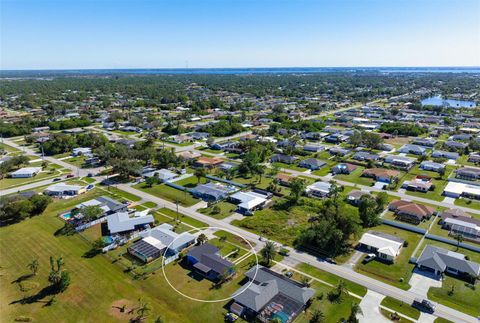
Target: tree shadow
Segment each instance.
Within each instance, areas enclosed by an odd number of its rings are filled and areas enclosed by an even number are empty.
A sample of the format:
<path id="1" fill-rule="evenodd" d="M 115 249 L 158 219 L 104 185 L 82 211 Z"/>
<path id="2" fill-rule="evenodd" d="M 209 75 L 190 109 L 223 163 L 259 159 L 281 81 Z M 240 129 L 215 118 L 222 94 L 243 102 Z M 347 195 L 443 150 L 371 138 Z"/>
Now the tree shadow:
<path id="1" fill-rule="evenodd" d="M 15 280 L 11 282 L 11 284 L 20 283 L 23 281 L 28 279 L 34 276 L 31 272 L 30 274 L 27 274 L 20 276 Z"/>
<path id="2" fill-rule="evenodd" d="M 31 296 L 30 296 L 17 300 L 11 302 L 10 305 L 17 304 L 30 304 L 39 302 L 45 298 L 49 296 L 52 296 L 57 294 L 58 292 L 55 288 L 55 287 L 51 285 L 46 287 L 45 287 L 36 294 Z"/>
<path id="3" fill-rule="evenodd" d="M 101 253 L 102 253 L 102 249 L 92 248 L 91 249 L 85 252 L 82 256 L 84 258 L 92 258 L 96 256 Z"/>

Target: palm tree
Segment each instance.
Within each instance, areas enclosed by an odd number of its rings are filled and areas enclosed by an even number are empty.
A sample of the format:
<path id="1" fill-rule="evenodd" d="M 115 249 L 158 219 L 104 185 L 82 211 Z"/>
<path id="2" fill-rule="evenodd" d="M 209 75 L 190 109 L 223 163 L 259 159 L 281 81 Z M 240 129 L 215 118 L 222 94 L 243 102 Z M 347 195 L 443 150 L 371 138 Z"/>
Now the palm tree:
<path id="1" fill-rule="evenodd" d="M 455 234 L 454 237 L 457 242 L 457 246 L 456 250 L 458 250 L 460 246 L 460 243 L 462 243 L 464 239 L 462 235 L 460 234 Z"/>
<path id="2" fill-rule="evenodd" d="M 271 241 L 267 241 L 264 247 L 261 251 L 261 255 L 268 265 L 270 264 L 271 260 L 273 260 L 276 254 L 276 247 L 275 243 Z"/>
<path id="3" fill-rule="evenodd" d="M 199 184 L 202 177 L 204 177 L 206 173 L 204 168 L 196 168 L 194 174 L 197 177 L 198 183 Z"/>
<path id="4" fill-rule="evenodd" d="M 39 263 L 37 259 L 33 259 L 35 260 L 31 260 L 33 261 L 27 265 L 28 269 L 31 270 L 33 275 L 35 276 L 37 274 L 39 266 Z"/>
<path id="5" fill-rule="evenodd" d="M 325 317 L 324 313 L 321 310 L 317 309 L 312 312 L 312 315 L 309 321 L 311 323 L 319 323 L 324 322 L 325 318 Z"/>
<path id="6" fill-rule="evenodd" d="M 357 315 L 359 314 L 363 314 L 362 310 L 359 305 L 358 303 L 352 303 L 351 308 L 350 317 L 349 315 L 348 322 L 350 323 L 354 323 L 358 322 Z"/>
<path id="7" fill-rule="evenodd" d="M 347 287 L 346 289 L 346 284 L 344 280 L 340 280 L 336 287 L 336 293 L 338 297 L 341 297 L 342 294 L 347 294 L 348 292 Z"/>
<path id="8" fill-rule="evenodd" d="M 208 240 L 207 236 L 203 233 L 202 233 L 198 236 L 197 241 L 199 244 L 203 244 L 208 241 Z"/>
<path id="9" fill-rule="evenodd" d="M 137 301 L 139 301 L 139 306 L 136 311 L 137 315 L 138 315 L 137 320 L 139 321 L 143 321 L 151 310 L 151 309 L 150 305 L 146 302 L 144 302 L 141 298 Z"/>

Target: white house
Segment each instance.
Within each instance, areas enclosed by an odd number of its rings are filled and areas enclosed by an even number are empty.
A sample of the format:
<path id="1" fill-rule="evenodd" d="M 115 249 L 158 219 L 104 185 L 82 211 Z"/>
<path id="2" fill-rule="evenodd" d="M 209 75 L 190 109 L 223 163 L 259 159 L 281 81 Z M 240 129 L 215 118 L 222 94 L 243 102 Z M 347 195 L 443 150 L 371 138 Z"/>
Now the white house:
<path id="1" fill-rule="evenodd" d="M 269 196 L 254 192 L 250 191 L 251 192 L 239 192 L 235 193 L 230 196 L 230 200 L 234 203 L 238 204 L 237 207 L 238 212 L 246 214 L 251 214 L 255 210 L 263 208 L 269 198 Z"/>
<path id="2" fill-rule="evenodd" d="M 154 223 L 154 217 L 148 212 L 151 210 L 145 210 L 141 212 L 135 212 L 131 215 L 127 212 L 119 212 L 112 214 L 107 217 L 107 222 L 108 228 L 111 234 L 119 233 L 123 233 L 131 231 L 142 228 L 148 224 Z"/>
<path id="3" fill-rule="evenodd" d="M 53 185 L 52 185 L 45 189 L 43 193 L 46 195 L 59 197 L 68 196 L 75 196 L 86 192 L 86 187 L 82 186 L 65 184 L 66 183 L 58 183 Z"/>
<path id="4" fill-rule="evenodd" d="M 331 184 L 329 183 L 319 181 L 307 186 L 305 191 L 308 196 L 319 197 L 324 197 L 328 196 L 330 192 Z"/>
<path id="5" fill-rule="evenodd" d="M 405 241 L 395 236 L 380 232 L 372 231 L 367 231 L 362 237 L 359 242 L 361 246 L 369 250 L 373 251 L 377 254 L 379 258 L 388 261 L 393 262 L 395 258 L 399 255 L 404 242 Z"/>
<path id="6" fill-rule="evenodd" d="M 463 183 L 450 181 L 446 186 L 443 191 L 443 195 L 450 197 L 458 198 L 462 196 L 467 197 L 473 198 L 480 199 L 480 186 Z"/>
<path id="7" fill-rule="evenodd" d="M 92 154 L 92 152 L 91 148 L 87 147 L 77 147 L 79 148 L 74 148 L 72 152 L 72 156 L 78 156 L 82 155 L 87 156 Z"/>
<path id="8" fill-rule="evenodd" d="M 10 177 L 13 178 L 30 178 L 35 176 L 43 169 L 40 167 L 24 167 L 26 168 L 22 168 L 10 173 Z"/>

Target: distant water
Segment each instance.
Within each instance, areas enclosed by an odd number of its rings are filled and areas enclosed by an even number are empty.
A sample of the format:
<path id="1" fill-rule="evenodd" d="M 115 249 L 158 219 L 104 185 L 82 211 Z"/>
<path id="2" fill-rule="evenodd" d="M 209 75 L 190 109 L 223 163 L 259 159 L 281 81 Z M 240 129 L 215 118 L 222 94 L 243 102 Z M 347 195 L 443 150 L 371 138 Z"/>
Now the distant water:
<path id="1" fill-rule="evenodd" d="M 440 96 L 433 96 L 435 97 L 430 97 L 423 100 L 421 102 L 422 105 L 444 106 L 449 106 L 455 108 L 472 108 L 476 107 L 476 103 L 473 101 L 467 101 L 451 99 L 444 99 Z"/>
<path id="2" fill-rule="evenodd" d="M 0 70 L 0 77 L 33 77 L 50 76 L 73 75 L 109 75 L 113 74 L 140 75 L 173 74 L 270 74 L 304 74 L 327 73 L 380 73 L 384 74 L 399 73 L 461 73 L 480 74 L 480 67 L 382 67 L 281 67 L 277 68 L 201 68 L 157 69 L 83 69 L 77 70 L 73 69 L 69 70 Z"/>

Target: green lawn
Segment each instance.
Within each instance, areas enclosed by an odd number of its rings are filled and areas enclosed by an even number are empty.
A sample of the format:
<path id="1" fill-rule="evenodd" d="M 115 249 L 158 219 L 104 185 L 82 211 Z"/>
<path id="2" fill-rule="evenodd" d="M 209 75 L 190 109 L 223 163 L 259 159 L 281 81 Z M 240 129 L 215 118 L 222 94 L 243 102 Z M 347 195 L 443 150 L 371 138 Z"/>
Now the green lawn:
<path id="1" fill-rule="evenodd" d="M 207 180 L 205 177 L 201 177 L 199 182 L 197 177 L 192 175 L 191 177 L 185 178 L 181 180 L 173 182 L 177 185 L 178 185 L 190 188 L 196 187 L 199 184 L 205 184 Z"/>
<path id="2" fill-rule="evenodd" d="M 287 210 L 277 209 L 273 207 L 262 210 L 256 211 L 253 216 L 248 216 L 241 220 L 234 220 L 231 224 L 241 227 L 265 237 L 287 245 L 292 245 L 295 239 L 306 225 L 309 217 L 315 215 L 317 211 L 315 208 L 304 205 L 300 206 L 294 206 Z"/>
<path id="3" fill-rule="evenodd" d="M 89 243 L 78 235 L 57 237 L 52 234 L 64 224 L 57 216 L 57 213 L 103 192 L 90 192 L 80 197 L 68 200 L 57 201 L 49 206 L 44 214 L 14 225 L 0 228 L 1 272 L 0 278 L 2 294 L 2 321 L 11 322 L 22 317 L 38 322 L 83 322 L 87 321 L 108 322 L 128 321 L 132 316 L 119 311 L 117 307 L 127 304 L 127 312 L 137 305 L 137 299 L 142 298 L 148 302 L 152 309 L 148 322 L 153 321 L 159 314 L 166 322 L 198 322 L 223 321 L 223 307 L 228 302 L 216 303 L 202 303 L 189 300 L 173 291 L 159 272 L 143 280 L 134 280 L 130 274 L 123 272 L 124 268 L 116 263 L 112 263 L 108 256 L 98 255 L 92 258 L 81 257 L 90 249 Z M 48 260 L 50 256 L 63 257 L 66 269 L 71 273 L 71 286 L 63 293 L 56 296 L 57 303 L 51 306 L 44 306 L 49 296 L 38 302 L 26 304 L 18 302 L 23 296 L 17 283 L 11 283 L 23 276 L 23 285 L 29 289 L 27 296 L 34 295 L 47 285 L 47 278 L 49 270 Z M 211 283 L 205 280 L 198 282 L 188 276 L 189 272 L 178 265 L 169 265 L 166 269 L 170 281 L 179 289 L 193 296 L 198 296 L 210 299 L 227 297 L 240 287 L 239 281 L 243 279 L 242 272 L 252 259 L 247 259 L 238 266 L 240 273 L 234 280 L 226 284 L 220 289 L 211 289 Z M 28 277 L 29 271 L 26 266 L 33 259 L 38 259 L 40 263 L 39 271 L 36 276 Z"/>
<path id="4" fill-rule="evenodd" d="M 20 150 L 16 148 L 3 143 L 0 143 L 0 150 L 2 149 L 6 151 L 7 152 L 11 153 L 20 152 Z"/>
<path id="5" fill-rule="evenodd" d="M 395 299 L 391 297 L 387 296 L 382 300 L 381 305 L 395 311 L 395 312 L 403 314 L 414 319 L 418 319 L 420 316 L 420 311 L 417 309 L 411 306 L 411 304 L 407 304 L 401 301 Z"/>
<path id="6" fill-rule="evenodd" d="M 105 190 L 107 191 L 118 198 L 119 197 L 124 198 L 131 201 L 136 202 L 140 201 L 141 199 L 141 198 L 135 195 L 124 191 L 117 188 L 113 186 L 110 186 L 106 189 Z"/>
<path id="7" fill-rule="evenodd" d="M 203 222 L 185 215 L 179 212 L 179 216 L 181 221 L 190 225 L 197 228 L 208 227 L 209 225 Z M 173 210 L 166 208 L 161 208 L 157 211 L 175 219 L 177 218 L 177 212 Z"/>
<path id="8" fill-rule="evenodd" d="M 441 288 L 431 287 L 429 290 L 428 295 L 429 299 L 444 305 L 458 310 L 476 317 L 480 316 L 480 293 L 477 285 L 474 289 L 471 285 L 467 285 L 464 281 L 447 276 L 445 277 Z M 453 285 L 453 295 L 448 295 Z"/>
<path id="9" fill-rule="evenodd" d="M 358 272 L 392 285 L 407 290 L 410 286 L 408 282 L 411 276 L 414 265 L 409 263 L 409 260 L 415 248 L 421 239 L 421 235 L 408 231 L 384 225 L 380 225 L 371 229 L 373 230 L 382 232 L 397 236 L 408 242 L 408 246 L 403 248 L 393 264 L 389 264 L 374 260 L 364 265 L 360 260 L 354 269 Z M 403 281 L 399 280 L 403 277 Z"/>
<path id="10" fill-rule="evenodd" d="M 464 198 L 458 198 L 460 199 L 455 199 L 454 203 L 455 205 L 470 208 L 480 210 L 480 201 L 476 200 L 472 200 Z M 476 217 L 480 217 L 480 216 L 477 215 Z"/>
<path id="11" fill-rule="evenodd" d="M 179 190 L 164 184 L 154 185 L 152 187 L 148 187 L 145 183 L 140 183 L 133 186 L 135 188 L 158 197 L 163 198 L 169 201 L 174 202 L 178 201 L 180 205 L 185 206 L 191 206 L 199 202 L 200 200 L 193 197 L 190 193 Z"/>
<path id="12" fill-rule="evenodd" d="M 356 168 L 352 173 L 348 174 L 343 174 L 335 175 L 334 178 L 340 180 L 351 182 L 353 183 L 367 186 L 371 186 L 371 184 L 375 181 L 371 178 L 367 177 L 363 177 L 361 176 L 365 168 L 361 166 L 357 166 L 357 170 Z"/>
<path id="13" fill-rule="evenodd" d="M 214 235 L 220 238 L 220 237 L 224 237 L 229 241 L 243 248 L 250 249 L 250 245 L 255 248 L 256 243 L 251 241 L 247 241 L 251 244 L 246 243 L 248 242 L 243 238 L 235 234 L 233 234 L 227 231 L 221 230 L 214 232 Z"/>
<path id="14" fill-rule="evenodd" d="M 222 219 L 227 217 L 231 215 L 233 211 L 237 210 L 236 209 L 236 205 L 223 201 L 221 201 L 212 206 L 202 209 L 197 210 L 201 213 L 205 214 L 217 219 Z M 219 211 L 218 213 L 214 212 L 214 207 L 217 207 Z"/>
<path id="15" fill-rule="evenodd" d="M 380 312 L 383 316 L 391 321 L 393 321 L 392 316 L 393 313 L 382 308 L 380 308 Z M 398 320 L 396 318 L 395 322 L 400 323 L 413 323 L 413 321 L 411 321 L 402 317 L 399 317 Z"/>
<path id="16" fill-rule="evenodd" d="M 158 205 L 156 203 L 149 201 L 147 202 L 142 204 L 142 206 L 146 207 L 147 208 L 154 208 Z"/>
<path id="17" fill-rule="evenodd" d="M 366 288 L 356 283 L 346 280 L 345 280 L 340 277 L 324 271 L 307 264 L 302 263 L 298 265 L 297 264 L 296 269 L 316 278 L 333 285 L 337 285 L 341 279 L 342 280 L 345 281 L 347 289 L 352 293 L 360 296 L 364 296 L 367 292 Z"/>
<path id="18" fill-rule="evenodd" d="M 0 180 L 0 189 L 5 189 L 28 184 L 49 179 L 52 179 L 58 177 L 62 175 L 60 171 L 54 170 L 56 171 L 51 172 L 48 170 L 39 173 L 35 176 L 30 178 L 5 178 Z"/>

